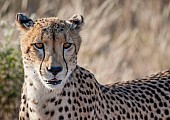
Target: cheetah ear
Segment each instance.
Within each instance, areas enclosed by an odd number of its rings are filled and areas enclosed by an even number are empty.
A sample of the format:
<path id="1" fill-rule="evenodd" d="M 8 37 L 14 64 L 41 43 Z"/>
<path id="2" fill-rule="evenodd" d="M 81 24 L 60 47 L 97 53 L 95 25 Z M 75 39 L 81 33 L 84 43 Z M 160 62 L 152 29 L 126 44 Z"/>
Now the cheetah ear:
<path id="1" fill-rule="evenodd" d="M 80 15 L 76 14 L 72 16 L 69 20 L 69 21 L 71 24 L 71 29 L 77 29 L 81 28 L 81 27 L 84 23 L 84 19 L 82 15 Z"/>
<path id="2" fill-rule="evenodd" d="M 34 23 L 32 19 L 31 19 L 25 15 L 21 13 L 17 13 L 16 16 L 15 20 L 16 24 L 20 30 L 22 30 L 26 31 L 30 29 L 30 27 L 32 27 Z"/>

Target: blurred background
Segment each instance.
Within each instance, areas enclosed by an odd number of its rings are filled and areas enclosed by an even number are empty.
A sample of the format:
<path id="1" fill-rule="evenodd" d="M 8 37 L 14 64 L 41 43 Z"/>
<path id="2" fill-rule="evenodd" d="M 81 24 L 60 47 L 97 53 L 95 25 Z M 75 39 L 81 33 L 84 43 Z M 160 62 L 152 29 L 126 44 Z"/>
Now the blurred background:
<path id="1" fill-rule="evenodd" d="M 16 12 L 22 12 L 34 19 L 45 17 L 56 16 L 63 19 L 69 19 L 74 13 L 82 14 L 85 19 L 85 24 L 81 33 L 82 39 L 82 43 L 78 59 L 78 63 L 82 66 L 94 73 L 96 77 L 101 84 L 106 84 L 116 82 L 126 81 L 155 73 L 170 68 L 170 4 L 170 0 L 104 0 L 91 0 L 89 1 L 83 0 L 13 0 L 0 0 L 0 120 L 15 120 L 18 116 L 18 110 L 20 102 L 20 93 L 23 80 L 23 71 L 21 59 L 21 54 L 19 46 L 19 35 L 14 22 Z"/>

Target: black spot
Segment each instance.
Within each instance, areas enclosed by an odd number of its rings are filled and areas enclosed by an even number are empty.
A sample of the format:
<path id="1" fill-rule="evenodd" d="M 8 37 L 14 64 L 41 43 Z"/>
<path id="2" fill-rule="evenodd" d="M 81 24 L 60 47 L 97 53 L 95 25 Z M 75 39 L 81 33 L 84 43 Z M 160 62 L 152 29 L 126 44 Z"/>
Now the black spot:
<path id="1" fill-rule="evenodd" d="M 152 112 L 150 115 L 151 118 L 154 118 L 154 114 Z"/>
<path id="2" fill-rule="evenodd" d="M 60 102 L 63 100 L 59 99 L 58 101 L 58 105 L 62 103 Z"/>
<path id="3" fill-rule="evenodd" d="M 158 120 L 157 116 L 155 116 L 154 120 Z"/>
<path id="4" fill-rule="evenodd" d="M 115 99 L 112 95 L 111 98 L 112 100 L 116 100 Z"/>
<path id="5" fill-rule="evenodd" d="M 164 103 L 164 107 L 167 107 L 167 103 L 165 101 Z"/>
<path id="6" fill-rule="evenodd" d="M 77 117 L 77 112 L 76 113 L 75 111 L 74 116 Z"/>
<path id="7" fill-rule="evenodd" d="M 130 114 L 128 113 L 127 112 L 126 116 L 129 120 L 130 117 Z"/>
<path id="8" fill-rule="evenodd" d="M 30 107 L 30 112 L 32 112 L 32 109 Z"/>
<path id="9" fill-rule="evenodd" d="M 84 120 L 87 120 L 87 117 L 84 117 Z"/>
<path id="10" fill-rule="evenodd" d="M 151 106 L 148 106 L 149 111 L 151 111 Z"/>
<path id="11" fill-rule="evenodd" d="M 138 120 L 138 116 L 136 115 L 135 114 L 135 119 Z"/>
<path id="12" fill-rule="evenodd" d="M 146 114 L 144 118 L 146 120 L 148 120 L 148 118 Z"/>
<path id="13" fill-rule="evenodd" d="M 72 109 L 74 112 L 75 110 L 75 106 L 73 104 Z"/>
<path id="14" fill-rule="evenodd" d="M 76 94 L 77 98 L 79 95 L 79 93 L 77 91 Z"/>
<path id="15" fill-rule="evenodd" d="M 29 119 L 29 113 L 27 111 L 26 115 Z"/>
<path id="16" fill-rule="evenodd" d="M 164 86 L 162 84 L 158 84 L 159 88 L 163 88 Z"/>
<path id="17" fill-rule="evenodd" d="M 164 95 L 166 100 L 169 100 L 170 98 L 169 96 L 165 95 Z M 162 91 L 162 93 L 163 93 L 163 92 Z M 164 92 L 164 94 L 165 94 L 165 93 Z"/>
<path id="18" fill-rule="evenodd" d="M 139 98 L 137 97 L 135 97 L 136 101 L 139 101 Z"/>
<path id="19" fill-rule="evenodd" d="M 102 102 L 102 105 L 101 105 L 104 110 L 104 104 Z M 116 107 L 117 107 L 117 106 L 116 105 Z"/>
<path id="20" fill-rule="evenodd" d="M 145 91 L 145 94 L 151 96 L 153 96 L 149 91 Z"/>
<path id="21" fill-rule="evenodd" d="M 72 92 L 72 97 L 75 97 L 75 92 Z"/>
<path id="22" fill-rule="evenodd" d="M 51 116 L 53 116 L 55 112 L 53 110 L 51 113 Z"/>
<path id="23" fill-rule="evenodd" d="M 58 111 L 59 109 L 59 112 L 62 112 L 63 108 L 64 107 L 59 107 Z"/>
<path id="24" fill-rule="evenodd" d="M 65 107 L 65 111 L 66 113 L 69 109 L 66 105 Z"/>
<path id="25" fill-rule="evenodd" d="M 46 110 L 45 115 L 48 115 L 49 113 L 49 111 L 47 111 Z"/>
<path id="26" fill-rule="evenodd" d="M 82 79 L 82 75 L 80 74 L 79 78 L 80 76 L 80 79 Z"/>
<path id="27" fill-rule="evenodd" d="M 70 83 L 67 83 L 67 86 L 70 87 Z"/>
<path id="28" fill-rule="evenodd" d="M 155 98 L 159 101 L 161 101 L 161 98 L 156 94 L 155 93 Z"/>
<path id="29" fill-rule="evenodd" d="M 119 119 L 117 120 L 121 120 L 121 118 L 119 114 L 117 118 Z"/>
<path id="30" fill-rule="evenodd" d="M 89 109 L 91 112 L 93 110 L 91 106 Z"/>
<path id="31" fill-rule="evenodd" d="M 84 97 L 84 102 L 87 103 L 86 97 L 85 99 Z"/>
<path id="32" fill-rule="evenodd" d="M 69 112 L 68 117 L 69 118 L 71 118 L 71 114 Z"/>
<path id="33" fill-rule="evenodd" d="M 75 105 L 77 102 L 77 100 L 75 98 L 74 101 Z"/>
<path id="34" fill-rule="evenodd" d="M 141 114 L 140 113 L 140 118 L 143 119 L 143 115 Z"/>
<path id="35" fill-rule="evenodd" d="M 86 112 L 86 108 L 84 106 L 83 108 L 83 112 L 85 113 Z"/>
<path id="36" fill-rule="evenodd" d="M 84 72 L 80 71 L 80 75 L 83 75 L 83 73 Z"/>
<path id="37" fill-rule="evenodd" d="M 169 115 L 169 112 L 166 108 L 164 112 L 166 114 L 164 115 Z"/>
<path id="38" fill-rule="evenodd" d="M 166 119 L 166 120 L 170 120 L 170 117 L 169 117 L 167 118 Z"/>
<path id="39" fill-rule="evenodd" d="M 90 88 L 93 89 L 93 86 L 90 82 Z"/>
<path id="40" fill-rule="evenodd" d="M 82 111 L 82 109 L 80 107 L 79 110 L 80 114 Z"/>
<path id="41" fill-rule="evenodd" d="M 92 75 L 90 73 L 89 75 L 90 79 L 92 79 Z"/>
<path id="42" fill-rule="evenodd" d="M 24 108 L 23 106 L 22 111 L 25 111 L 25 107 Z"/>
<path id="43" fill-rule="evenodd" d="M 147 104 L 148 102 L 149 104 L 149 99 L 145 99 Z"/>
<path id="44" fill-rule="evenodd" d="M 73 85 L 73 82 L 71 82 L 71 85 Z M 71 75 L 70 74 L 70 76 L 71 76 Z"/>
<path id="45" fill-rule="evenodd" d="M 68 92 L 67 95 L 70 96 L 70 92 Z"/>
<path id="46" fill-rule="evenodd" d="M 157 104 L 155 102 L 154 104 L 154 108 L 157 108 Z"/>
<path id="47" fill-rule="evenodd" d="M 25 99 L 23 103 L 26 104 L 26 100 Z"/>
<path id="48" fill-rule="evenodd" d="M 68 102 L 70 105 L 71 103 L 71 99 L 69 97 Z"/>
<path id="49" fill-rule="evenodd" d="M 54 102 L 55 101 L 55 97 L 51 98 L 50 102 Z"/>
<path id="50" fill-rule="evenodd" d="M 135 111 L 133 107 L 132 106 L 131 110 L 133 114 L 134 112 Z"/>
<path id="51" fill-rule="evenodd" d="M 104 118 L 107 119 L 107 117 L 108 116 L 104 115 Z"/>
<path id="52" fill-rule="evenodd" d="M 111 108 L 111 112 L 114 112 L 114 110 L 111 106 L 110 110 Z"/>
<path id="53" fill-rule="evenodd" d="M 93 95 L 92 97 L 93 103 L 95 101 L 95 97 Z"/>
<path id="54" fill-rule="evenodd" d="M 85 82 L 83 79 L 82 81 L 83 85 Z"/>
<path id="55" fill-rule="evenodd" d="M 75 82 L 74 85 L 75 89 L 77 86 Z"/>
<path id="56" fill-rule="evenodd" d="M 110 114 L 109 110 L 105 111 L 108 113 L 106 114 Z"/>
<path id="57" fill-rule="evenodd" d="M 64 120 L 64 116 L 60 115 L 59 118 L 59 120 Z"/>
<path id="58" fill-rule="evenodd" d="M 126 103 L 129 108 L 131 107 L 130 103 L 128 102 Z"/>
<path id="59" fill-rule="evenodd" d="M 23 95 L 22 99 L 26 99 L 26 97 L 27 96 Z"/>
<path id="60" fill-rule="evenodd" d="M 78 79 L 78 83 L 81 83 L 80 79 Z"/>
<path id="61" fill-rule="evenodd" d="M 87 81 L 86 83 L 87 87 L 89 87 L 89 83 Z"/>
<path id="62" fill-rule="evenodd" d="M 169 87 L 169 84 L 167 83 L 163 84 L 167 87 Z"/>
<path id="63" fill-rule="evenodd" d="M 118 111 L 118 107 L 116 106 L 115 105 L 115 110 Z"/>
<path id="64" fill-rule="evenodd" d="M 79 78 L 79 74 L 77 72 L 76 74 L 76 78 Z"/>
<path id="65" fill-rule="evenodd" d="M 152 98 L 150 98 L 150 103 L 153 103 L 154 102 Z"/>
<path id="66" fill-rule="evenodd" d="M 81 106 L 78 100 L 77 102 L 78 106 Z"/>
<path id="67" fill-rule="evenodd" d="M 120 98 L 119 102 L 122 104 L 124 104 L 122 100 Z"/>
<path id="68" fill-rule="evenodd" d="M 80 120 L 82 120 L 82 116 L 80 116 Z"/>
<path id="69" fill-rule="evenodd" d="M 92 102 L 92 100 L 90 99 L 88 99 L 88 103 L 91 104 Z"/>
<path id="70" fill-rule="evenodd" d="M 141 108 L 141 104 L 139 103 L 137 103 L 138 107 Z"/>

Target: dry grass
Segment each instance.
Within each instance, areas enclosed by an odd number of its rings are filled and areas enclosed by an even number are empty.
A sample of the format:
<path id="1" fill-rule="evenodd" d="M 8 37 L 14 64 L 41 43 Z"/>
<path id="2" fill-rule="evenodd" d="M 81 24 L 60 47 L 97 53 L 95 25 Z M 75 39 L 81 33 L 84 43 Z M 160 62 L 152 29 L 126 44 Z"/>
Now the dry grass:
<path id="1" fill-rule="evenodd" d="M 61 18 L 67 19 L 76 13 L 81 14 L 85 17 L 85 25 L 83 30 L 81 33 L 83 41 L 79 55 L 78 63 L 93 72 L 98 80 L 102 83 L 108 83 L 120 81 L 125 81 L 154 73 L 169 68 L 170 55 L 169 51 L 170 51 L 170 6 L 169 0 L 124 0 L 108 0 L 104 1 L 100 0 L 92 0 L 88 2 L 81 0 L 70 0 L 43 0 L 39 1 L 19 0 L 0 0 L 0 15 L 1 19 L 6 20 L 10 23 L 12 23 L 16 12 L 24 12 L 30 15 L 34 18 L 53 16 L 57 16 Z M 13 41 L 13 44 L 18 44 L 19 42 L 17 38 L 18 33 L 14 31 L 11 41 Z M 2 43 L 4 36 L 1 30 L 0 44 Z"/>

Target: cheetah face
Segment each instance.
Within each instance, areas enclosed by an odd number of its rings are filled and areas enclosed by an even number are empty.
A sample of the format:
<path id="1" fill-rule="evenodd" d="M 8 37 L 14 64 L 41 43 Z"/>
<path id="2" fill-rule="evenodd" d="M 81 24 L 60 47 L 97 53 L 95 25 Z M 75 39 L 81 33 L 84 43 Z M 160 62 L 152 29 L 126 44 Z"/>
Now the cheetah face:
<path id="1" fill-rule="evenodd" d="M 16 17 L 16 22 L 18 26 L 22 32 L 22 37 L 20 42 L 21 46 L 22 53 L 24 65 L 25 73 L 32 77 L 32 79 L 38 78 L 36 82 L 40 82 L 40 81 L 48 88 L 54 89 L 58 87 L 59 85 L 63 85 L 67 80 L 67 79 L 75 68 L 77 63 L 77 54 L 79 50 L 80 46 L 81 40 L 79 33 L 81 26 L 83 23 L 83 17 L 79 15 L 75 15 L 68 20 L 69 21 L 61 20 L 55 17 L 38 19 L 39 20 L 34 21 L 22 14 L 20 12 Z"/>

